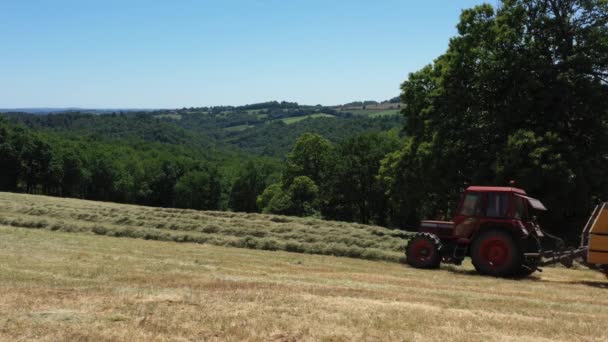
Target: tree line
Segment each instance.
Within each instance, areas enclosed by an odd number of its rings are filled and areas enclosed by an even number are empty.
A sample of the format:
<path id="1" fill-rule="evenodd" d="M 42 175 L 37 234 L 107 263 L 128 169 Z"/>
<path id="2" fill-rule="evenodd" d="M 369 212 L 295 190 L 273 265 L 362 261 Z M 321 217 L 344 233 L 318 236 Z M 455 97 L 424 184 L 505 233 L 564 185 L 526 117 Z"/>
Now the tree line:
<path id="1" fill-rule="evenodd" d="M 258 198 L 258 207 L 264 212 L 279 214 L 303 216 L 319 216 L 327 219 L 386 225 L 390 223 L 391 212 L 388 197 L 379 177 L 381 162 L 387 154 L 397 149 L 400 145 L 400 138 L 395 132 L 366 133 L 349 138 L 337 144 L 333 143 L 319 135 L 307 133 L 300 136 L 288 156 L 281 180 L 267 187 Z"/>
<path id="2" fill-rule="evenodd" d="M 155 206 L 215 210 L 227 209 L 228 201 L 240 209 L 239 197 L 232 198 L 232 180 L 238 177 L 238 165 L 245 156 L 224 154 L 218 156 L 204 153 L 181 145 L 152 142 L 134 138 L 130 139 L 100 140 L 93 137 L 36 131 L 10 124 L 0 116 L 0 191 L 21 192 Z M 264 184 L 278 169 L 278 163 L 260 158 L 256 162 L 256 168 L 260 173 L 258 181 Z"/>
<path id="3" fill-rule="evenodd" d="M 178 144 L 158 143 L 135 138 L 101 139 L 95 136 L 31 129 L 10 123 L 0 116 L 0 190 L 165 207 L 174 207 L 207 210 L 229 210 L 249 212 L 262 212 L 301 216 L 316 216 L 330 219 L 387 225 L 388 201 L 378 178 L 381 160 L 400 145 L 400 137 L 396 131 L 359 134 L 336 144 L 317 134 L 307 133 L 300 136 L 283 163 L 275 159 L 238 154 L 231 155 L 227 150 L 214 155 Z"/>

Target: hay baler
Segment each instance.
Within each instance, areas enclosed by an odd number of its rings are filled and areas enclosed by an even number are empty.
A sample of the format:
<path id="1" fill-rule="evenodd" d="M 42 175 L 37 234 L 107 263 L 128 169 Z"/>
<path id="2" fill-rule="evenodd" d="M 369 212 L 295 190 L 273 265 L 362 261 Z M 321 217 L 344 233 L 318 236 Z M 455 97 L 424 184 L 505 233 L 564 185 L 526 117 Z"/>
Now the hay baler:
<path id="1" fill-rule="evenodd" d="M 461 264 L 465 257 L 470 257 L 475 268 L 481 274 L 499 277 L 524 277 L 536 271 L 543 271 L 539 267 L 559 263 L 570 268 L 575 260 L 586 266 L 603 272 L 608 275 L 608 202 L 597 206 L 583 229 L 580 246 L 576 248 L 566 248 L 562 240 L 544 231 L 537 222 L 534 212 L 547 210 L 540 201 L 528 196 L 524 190 L 513 187 L 495 187 L 471 186 L 466 189 L 459 204 L 453 221 L 422 221 L 418 232 L 409 240 L 406 250 L 407 264 L 417 268 L 438 268 L 443 263 Z M 551 244 L 552 248 L 542 247 Z"/>

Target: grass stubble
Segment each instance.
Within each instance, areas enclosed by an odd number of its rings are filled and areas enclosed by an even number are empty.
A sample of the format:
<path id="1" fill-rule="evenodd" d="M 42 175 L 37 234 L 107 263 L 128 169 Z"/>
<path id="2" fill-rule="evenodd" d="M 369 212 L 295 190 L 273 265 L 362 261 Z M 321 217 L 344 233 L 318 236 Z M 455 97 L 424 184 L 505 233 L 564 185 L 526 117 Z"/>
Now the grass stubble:
<path id="1" fill-rule="evenodd" d="M 276 341 L 349 341 L 353 340 L 394 341 L 607 341 L 605 325 L 608 320 L 608 292 L 604 276 L 585 269 L 546 268 L 544 272 L 525 280 L 506 280 L 475 275 L 470 264 L 459 267 L 448 266 L 436 271 L 416 270 L 395 262 L 362 260 L 352 258 L 239 248 L 202 244 L 115 238 L 83 229 L 77 234 L 71 233 L 88 221 L 92 228 L 107 210 L 145 210 L 130 206 L 0 193 L 0 218 L 8 222 L 35 223 L 33 217 L 47 222 L 39 227 L 0 224 L 0 340 L 83 341 L 239 341 L 243 340 Z M 79 220 L 65 214 L 75 206 L 87 207 L 69 215 L 81 215 Z M 112 229 L 118 226 L 124 214 L 115 212 Z M 294 222 L 272 222 L 267 216 L 268 226 Z M 219 231 L 227 228 L 216 222 Z M 361 230 L 376 228 L 355 226 Z"/>

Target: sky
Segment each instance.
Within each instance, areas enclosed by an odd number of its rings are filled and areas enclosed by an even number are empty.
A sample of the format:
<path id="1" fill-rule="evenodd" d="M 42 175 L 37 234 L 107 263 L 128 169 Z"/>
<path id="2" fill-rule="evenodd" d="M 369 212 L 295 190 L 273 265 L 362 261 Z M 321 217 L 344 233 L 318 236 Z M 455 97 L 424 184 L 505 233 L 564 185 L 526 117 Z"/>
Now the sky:
<path id="1" fill-rule="evenodd" d="M 446 50 L 450 38 L 456 34 L 456 26 L 461 10 L 484 2 L 476 0 L 306 0 L 225 0 L 221 1 L 189 0 L 97 0 L 0 0 L 0 108 L 69 107 L 94 108 L 172 108 L 246 104 L 274 100 L 294 101 L 303 104 L 335 105 L 360 100 L 385 100 L 399 95 L 399 86 L 409 74 L 430 63 Z"/>

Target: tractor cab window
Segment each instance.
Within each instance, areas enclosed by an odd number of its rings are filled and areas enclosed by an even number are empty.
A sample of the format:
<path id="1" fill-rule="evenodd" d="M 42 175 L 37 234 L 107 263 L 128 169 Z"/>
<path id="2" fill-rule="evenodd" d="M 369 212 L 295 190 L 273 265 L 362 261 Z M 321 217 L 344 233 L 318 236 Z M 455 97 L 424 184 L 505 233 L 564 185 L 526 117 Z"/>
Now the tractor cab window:
<path id="1" fill-rule="evenodd" d="M 480 209 L 481 195 L 478 193 L 467 193 L 464 198 L 460 212 L 460 215 L 467 216 L 477 216 L 481 213 Z"/>
<path id="2" fill-rule="evenodd" d="M 498 218 L 507 217 L 508 203 L 509 198 L 507 193 L 487 193 L 486 210 L 486 216 L 490 217 Z"/>
<path id="3" fill-rule="evenodd" d="M 528 221 L 528 212 L 527 203 L 525 199 L 519 196 L 514 196 L 513 201 L 514 199 L 514 218 L 520 220 L 524 221 Z"/>

